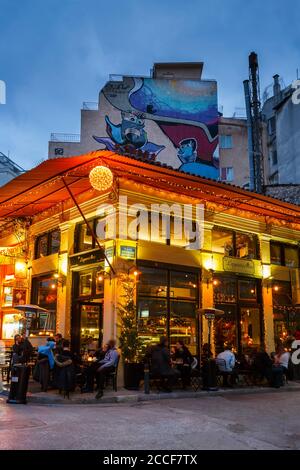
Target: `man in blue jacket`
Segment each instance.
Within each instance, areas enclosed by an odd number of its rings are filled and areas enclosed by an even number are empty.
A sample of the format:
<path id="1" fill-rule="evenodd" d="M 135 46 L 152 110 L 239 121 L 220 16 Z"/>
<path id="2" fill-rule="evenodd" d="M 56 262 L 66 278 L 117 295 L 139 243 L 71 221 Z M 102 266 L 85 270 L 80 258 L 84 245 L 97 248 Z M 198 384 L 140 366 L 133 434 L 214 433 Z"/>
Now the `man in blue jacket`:
<path id="1" fill-rule="evenodd" d="M 105 381 L 106 376 L 115 371 L 118 364 L 119 358 L 119 354 L 116 347 L 116 341 L 112 338 L 108 343 L 108 349 L 106 353 L 104 358 L 99 362 L 100 366 L 97 371 L 96 376 L 98 388 L 98 392 L 95 399 L 99 399 L 103 396 L 103 392 Z"/>

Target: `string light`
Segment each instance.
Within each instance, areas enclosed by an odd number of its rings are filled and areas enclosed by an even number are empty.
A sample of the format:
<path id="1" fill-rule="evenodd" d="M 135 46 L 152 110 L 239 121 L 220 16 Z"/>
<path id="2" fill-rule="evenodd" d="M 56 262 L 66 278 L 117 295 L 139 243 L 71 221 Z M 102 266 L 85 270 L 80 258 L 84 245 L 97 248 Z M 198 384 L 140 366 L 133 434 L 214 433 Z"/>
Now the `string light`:
<path id="1" fill-rule="evenodd" d="M 109 168 L 104 166 L 98 166 L 94 168 L 90 171 L 89 178 L 92 187 L 97 190 L 100 191 L 105 191 L 109 190 L 112 186 L 113 182 L 113 174 Z"/>

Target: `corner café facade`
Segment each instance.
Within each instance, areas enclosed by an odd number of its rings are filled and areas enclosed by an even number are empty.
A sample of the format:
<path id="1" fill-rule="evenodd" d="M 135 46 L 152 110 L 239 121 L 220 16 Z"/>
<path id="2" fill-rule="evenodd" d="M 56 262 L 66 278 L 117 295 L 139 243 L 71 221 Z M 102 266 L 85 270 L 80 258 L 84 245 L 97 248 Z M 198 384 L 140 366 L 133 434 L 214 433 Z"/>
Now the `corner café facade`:
<path id="1" fill-rule="evenodd" d="M 89 338 L 100 344 L 112 337 L 118 337 L 118 305 L 122 300 L 122 274 L 130 276 L 136 283 L 136 298 L 139 333 L 145 345 L 157 341 L 161 335 L 167 335 L 172 346 L 180 338 L 184 339 L 193 354 L 197 355 L 202 343 L 207 342 L 207 321 L 199 316 L 199 308 L 215 307 L 224 311 L 224 315 L 214 322 L 213 341 L 215 352 L 221 350 L 226 343 L 233 343 L 237 352 L 264 346 L 270 353 L 275 347 L 275 342 L 282 341 L 300 324 L 299 301 L 299 259 L 300 207 L 222 183 L 187 174 L 157 164 L 107 151 L 98 151 L 80 156 L 48 160 L 12 181 L 0 189 L 1 238 L 0 242 L 1 322 L 1 338 L 9 343 L 19 330 L 27 329 L 33 343 L 40 344 L 46 336 L 56 331 L 71 339 L 74 350 L 83 351 Z M 148 207 L 152 204 L 203 204 L 205 209 L 204 218 L 204 243 L 201 249 L 185 249 L 188 240 L 175 240 L 171 231 L 166 240 L 150 239 L 149 232 L 138 229 L 138 240 L 123 239 L 119 232 L 116 237 L 97 240 L 105 250 L 107 261 L 91 233 L 91 228 L 96 232 L 99 221 L 99 205 L 104 204 L 120 218 L 126 209 L 119 201 L 120 196 L 126 197 L 129 205 L 139 203 Z M 106 166 L 111 170 L 114 179 L 112 188 L 101 193 L 91 186 L 89 174 L 97 166 Z M 37 304 L 46 309 L 46 314 L 21 313 L 15 308 L 17 304 Z"/>

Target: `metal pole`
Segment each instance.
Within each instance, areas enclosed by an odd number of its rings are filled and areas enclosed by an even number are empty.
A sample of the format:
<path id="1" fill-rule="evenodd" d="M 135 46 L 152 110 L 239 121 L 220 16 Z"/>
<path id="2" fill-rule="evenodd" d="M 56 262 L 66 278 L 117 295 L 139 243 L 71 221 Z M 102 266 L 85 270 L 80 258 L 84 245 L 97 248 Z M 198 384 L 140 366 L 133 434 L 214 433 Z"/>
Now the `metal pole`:
<path id="1" fill-rule="evenodd" d="M 249 166 L 250 174 L 249 187 L 250 191 L 254 191 L 255 187 L 254 161 L 253 146 L 252 122 L 251 115 L 250 95 L 249 84 L 249 80 L 244 80 L 243 85 L 244 83 L 244 90 L 246 110 L 247 124 L 248 146 L 248 150 Z"/>
<path id="2" fill-rule="evenodd" d="M 208 359 L 210 359 L 211 345 L 211 324 L 212 322 L 209 318 L 208 323 L 208 347 L 209 345 L 208 354 Z"/>
<path id="3" fill-rule="evenodd" d="M 93 239 L 101 251 L 111 270 L 114 275 L 116 274 L 114 269 L 111 264 L 107 256 L 106 256 L 104 248 L 101 245 L 93 229 L 88 220 L 87 220 L 75 198 L 68 185 L 66 182 L 64 177 L 62 177 L 63 182 L 71 198 L 75 204 L 80 214 L 88 228 L 91 234 Z"/>

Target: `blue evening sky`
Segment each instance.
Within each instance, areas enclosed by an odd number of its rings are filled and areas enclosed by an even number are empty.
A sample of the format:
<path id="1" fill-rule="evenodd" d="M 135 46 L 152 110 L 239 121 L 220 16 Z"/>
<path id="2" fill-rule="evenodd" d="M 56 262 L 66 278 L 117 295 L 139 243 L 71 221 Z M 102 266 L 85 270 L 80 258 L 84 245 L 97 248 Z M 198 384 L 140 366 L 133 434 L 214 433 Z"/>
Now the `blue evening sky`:
<path id="1" fill-rule="evenodd" d="M 219 107 L 223 106 L 224 115 L 231 116 L 237 107 L 244 107 L 243 88 L 242 82 L 248 76 L 248 55 L 253 49 L 259 54 L 261 90 L 271 83 L 273 73 L 280 73 L 286 85 L 296 78 L 296 69 L 300 67 L 300 5 L 295 1 L 255 0 L 207 0 L 95 0 L 0 0 L 0 80 L 5 80 L 7 87 L 7 105 L 0 105 L 0 150 L 27 169 L 46 157 L 50 132 L 78 133 L 80 128 L 80 108 L 83 101 L 97 101 L 99 91 L 111 73 L 148 75 L 153 62 L 184 61 L 205 61 L 203 78 L 215 78 L 218 82 Z"/>

